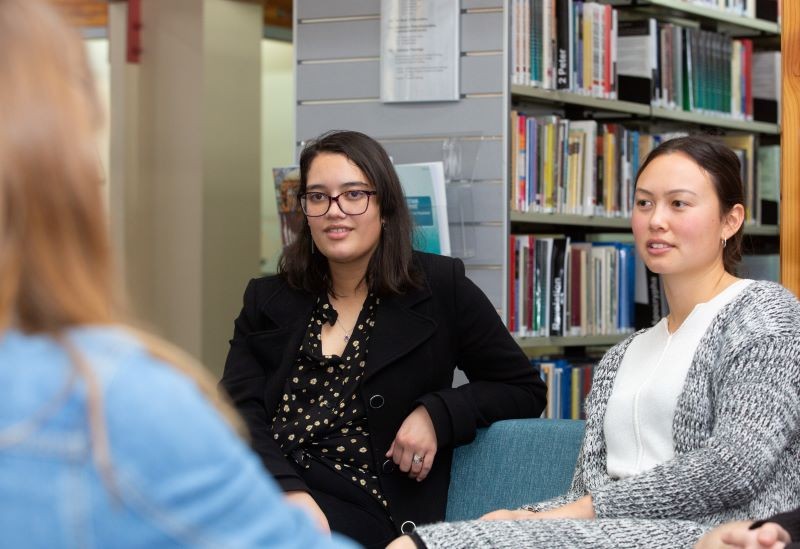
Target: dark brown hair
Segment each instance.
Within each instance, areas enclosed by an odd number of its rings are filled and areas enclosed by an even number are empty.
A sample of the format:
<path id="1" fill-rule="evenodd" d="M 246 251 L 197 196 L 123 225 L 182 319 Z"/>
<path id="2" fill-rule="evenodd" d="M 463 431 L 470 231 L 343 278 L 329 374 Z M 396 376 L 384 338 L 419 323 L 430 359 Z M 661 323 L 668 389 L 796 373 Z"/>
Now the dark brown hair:
<path id="1" fill-rule="evenodd" d="M 399 179 L 387 153 L 377 141 L 360 132 L 336 130 L 325 133 L 305 146 L 300 157 L 300 193 L 305 193 L 307 186 L 307 176 L 313 160 L 321 153 L 344 155 L 360 169 L 378 193 L 375 197 L 383 223 L 383 228 L 377 248 L 369 261 L 365 279 L 369 289 L 379 295 L 399 294 L 421 285 L 421 274 L 412 261 L 412 222 Z M 314 293 L 333 292 L 332 283 L 327 258 L 318 251 L 312 252 L 312 237 L 308 223 L 304 223 L 296 240 L 284 250 L 279 262 L 278 271 L 292 287 Z"/>
<path id="2" fill-rule="evenodd" d="M 720 217 L 727 215 L 736 204 L 744 204 L 744 190 L 739 159 L 731 149 L 712 137 L 694 135 L 672 139 L 664 142 L 651 151 L 639 169 L 636 179 L 637 183 L 645 168 L 656 158 L 665 154 L 682 153 L 691 158 L 702 170 L 708 174 L 720 203 Z M 736 274 L 736 268 L 742 257 L 743 224 L 737 232 L 728 239 L 723 250 L 723 262 L 725 270 L 732 274 Z"/>

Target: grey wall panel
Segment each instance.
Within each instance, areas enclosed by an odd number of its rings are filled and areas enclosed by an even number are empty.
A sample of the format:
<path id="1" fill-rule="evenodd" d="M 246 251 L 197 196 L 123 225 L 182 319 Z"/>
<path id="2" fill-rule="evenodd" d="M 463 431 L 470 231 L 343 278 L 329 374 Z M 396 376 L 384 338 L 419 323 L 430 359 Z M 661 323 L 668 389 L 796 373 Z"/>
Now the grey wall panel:
<path id="1" fill-rule="evenodd" d="M 380 14 L 380 0 L 318 0 L 309 2 L 297 2 L 297 18 L 306 19 L 336 17 L 344 17 Z M 488 8 L 503 8 L 503 0 L 462 0 L 461 9 Z"/>
<path id="2" fill-rule="evenodd" d="M 379 57 L 380 33 L 380 20 L 370 20 L 334 22 L 324 23 L 300 24 L 296 25 L 296 55 L 298 60 L 317 59 L 332 59 L 356 57 Z"/>
<path id="3" fill-rule="evenodd" d="M 314 0 L 310 1 L 301 1 L 295 2 L 296 17 L 300 19 L 307 19 L 337 17 L 344 17 L 370 15 L 375 15 L 380 14 L 381 0 Z"/>
<path id="4" fill-rule="evenodd" d="M 452 175 L 454 179 L 484 180 L 498 180 L 503 178 L 503 148 L 502 141 L 498 139 L 486 140 L 472 140 L 458 139 L 457 144 L 461 152 L 461 169 Z M 423 162 L 429 162 L 443 160 L 443 139 L 433 141 L 418 141 L 384 142 L 384 146 L 396 163 Z M 451 131 L 445 131 L 446 134 L 453 135 Z M 476 130 L 472 135 L 480 133 Z"/>
<path id="5" fill-rule="evenodd" d="M 502 55 L 482 55 L 480 56 L 461 56 L 461 66 L 460 81 L 462 94 L 493 93 L 503 93 L 503 59 Z"/>
<path id="6" fill-rule="evenodd" d="M 485 8 L 503 8 L 503 0 L 462 0 L 461 7 L 462 9 Z"/>
<path id="7" fill-rule="evenodd" d="M 297 97 L 299 101 L 313 100 L 377 98 L 380 94 L 380 64 L 378 60 L 348 62 L 301 64 L 297 68 Z M 461 57 L 460 77 L 462 94 L 498 93 L 502 92 L 502 55 Z"/>
<path id="8" fill-rule="evenodd" d="M 360 61 L 333 63 L 303 64 L 297 66 L 296 93 L 298 101 L 341 99 L 378 98 L 380 94 L 379 83 L 379 60 L 371 61 Z"/>
<path id="9" fill-rule="evenodd" d="M 378 57 L 380 53 L 380 19 L 353 21 L 337 21 L 321 23 L 298 24 L 296 28 L 296 51 L 298 60 L 333 59 L 356 57 Z M 461 52 L 486 51 L 502 51 L 502 13 L 461 14 Z"/>
<path id="10" fill-rule="evenodd" d="M 384 104 L 379 102 L 297 105 L 297 140 L 306 140 L 331 129 L 349 129 L 361 131 L 376 138 L 407 136 L 469 133 L 478 128 L 490 135 L 501 135 L 505 103 L 504 97 L 464 99 L 456 102 L 416 103 L 408 104 Z"/>
<path id="11" fill-rule="evenodd" d="M 503 13 L 477 13 L 475 14 L 466 14 L 462 15 L 461 27 L 461 44 L 462 52 L 476 51 L 501 51 L 503 48 Z"/>
<path id="12" fill-rule="evenodd" d="M 504 253 L 508 239 L 505 226 L 479 226 L 466 226 L 462 228 L 451 225 L 450 235 L 453 254 L 463 258 L 465 264 L 482 265 L 502 265 L 504 258 Z M 461 255 L 460 250 L 469 250 L 471 257 Z"/>
<path id="13" fill-rule="evenodd" d="M 502 298 L 503 272 L 501 269 L 489 269 L 471 268 L 467 267 L 466 274 L 476 285 L 481 288 L 497 310 L 503 308 Z"/>

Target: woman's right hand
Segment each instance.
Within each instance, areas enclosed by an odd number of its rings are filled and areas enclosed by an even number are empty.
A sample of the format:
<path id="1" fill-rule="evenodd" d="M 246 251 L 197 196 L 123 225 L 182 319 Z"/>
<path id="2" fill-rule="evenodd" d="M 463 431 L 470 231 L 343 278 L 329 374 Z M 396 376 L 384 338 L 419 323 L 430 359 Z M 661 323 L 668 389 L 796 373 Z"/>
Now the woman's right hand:
<path id="1" fill-rule="evenodd" d="M 323 532 L 330 533 L 330 528 L 326 516 L 319 506 L 310 494 L 304 491 L 290 491 L 285 494 L 286 500 L 293 504 L 302 508 L 309 514 Z"/>

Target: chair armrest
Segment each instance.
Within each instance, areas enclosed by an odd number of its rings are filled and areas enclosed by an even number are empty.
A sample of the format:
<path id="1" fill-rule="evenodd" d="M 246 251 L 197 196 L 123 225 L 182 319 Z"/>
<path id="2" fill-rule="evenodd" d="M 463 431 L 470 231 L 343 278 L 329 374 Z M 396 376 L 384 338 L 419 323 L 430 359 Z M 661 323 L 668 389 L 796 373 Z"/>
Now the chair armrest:
<path id="1" fill-rule="evenodd" d="M 565 493 L 570 486 L 584 430 L 584 420 L 518 419 L 496 422 L 488 428 L 479 430 L 475 440 L 470 444 L 457 448 L 454 453 L 446 514 L 446 521 L 467 520 L 477 518 L 487 512 L 502 508 L 516 508 L 523 504 L 534 503 Z"/>

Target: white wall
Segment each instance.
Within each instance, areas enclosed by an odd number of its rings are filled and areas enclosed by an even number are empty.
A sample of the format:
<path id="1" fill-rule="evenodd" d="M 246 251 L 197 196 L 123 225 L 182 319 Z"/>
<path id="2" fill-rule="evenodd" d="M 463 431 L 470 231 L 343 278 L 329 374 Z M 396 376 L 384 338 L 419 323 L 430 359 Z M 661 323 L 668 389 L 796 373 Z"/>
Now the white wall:
<path id="1" fill-rule="evenodd" d="M 109 110 L 110 100 L 110 76 L 109 43 L 107 39 L 87 39 L 85 42 L 87 55 L 90 68 L 94 76 L 103 113 L 103 124 L 97 137 L 98 157 L 103 169 L 104 179 L 104 190 L 106 198 L 106 204 L 108 204 L 109 182 L 109 142 L 110 114 Z"/>
<path id="2" fill-rule="evenodd" d="M 262 188 L 261 196 L 262 204 L 261 264 L 263 273 L 275 272 L 280 251 L 280 236 L 272 173 L 272 167 L 290 166 L 295 164 L 294 89 L 293 65 L 294 61 L 293 43 L 269 39 L 263 39 L 262 44 Z"/>

